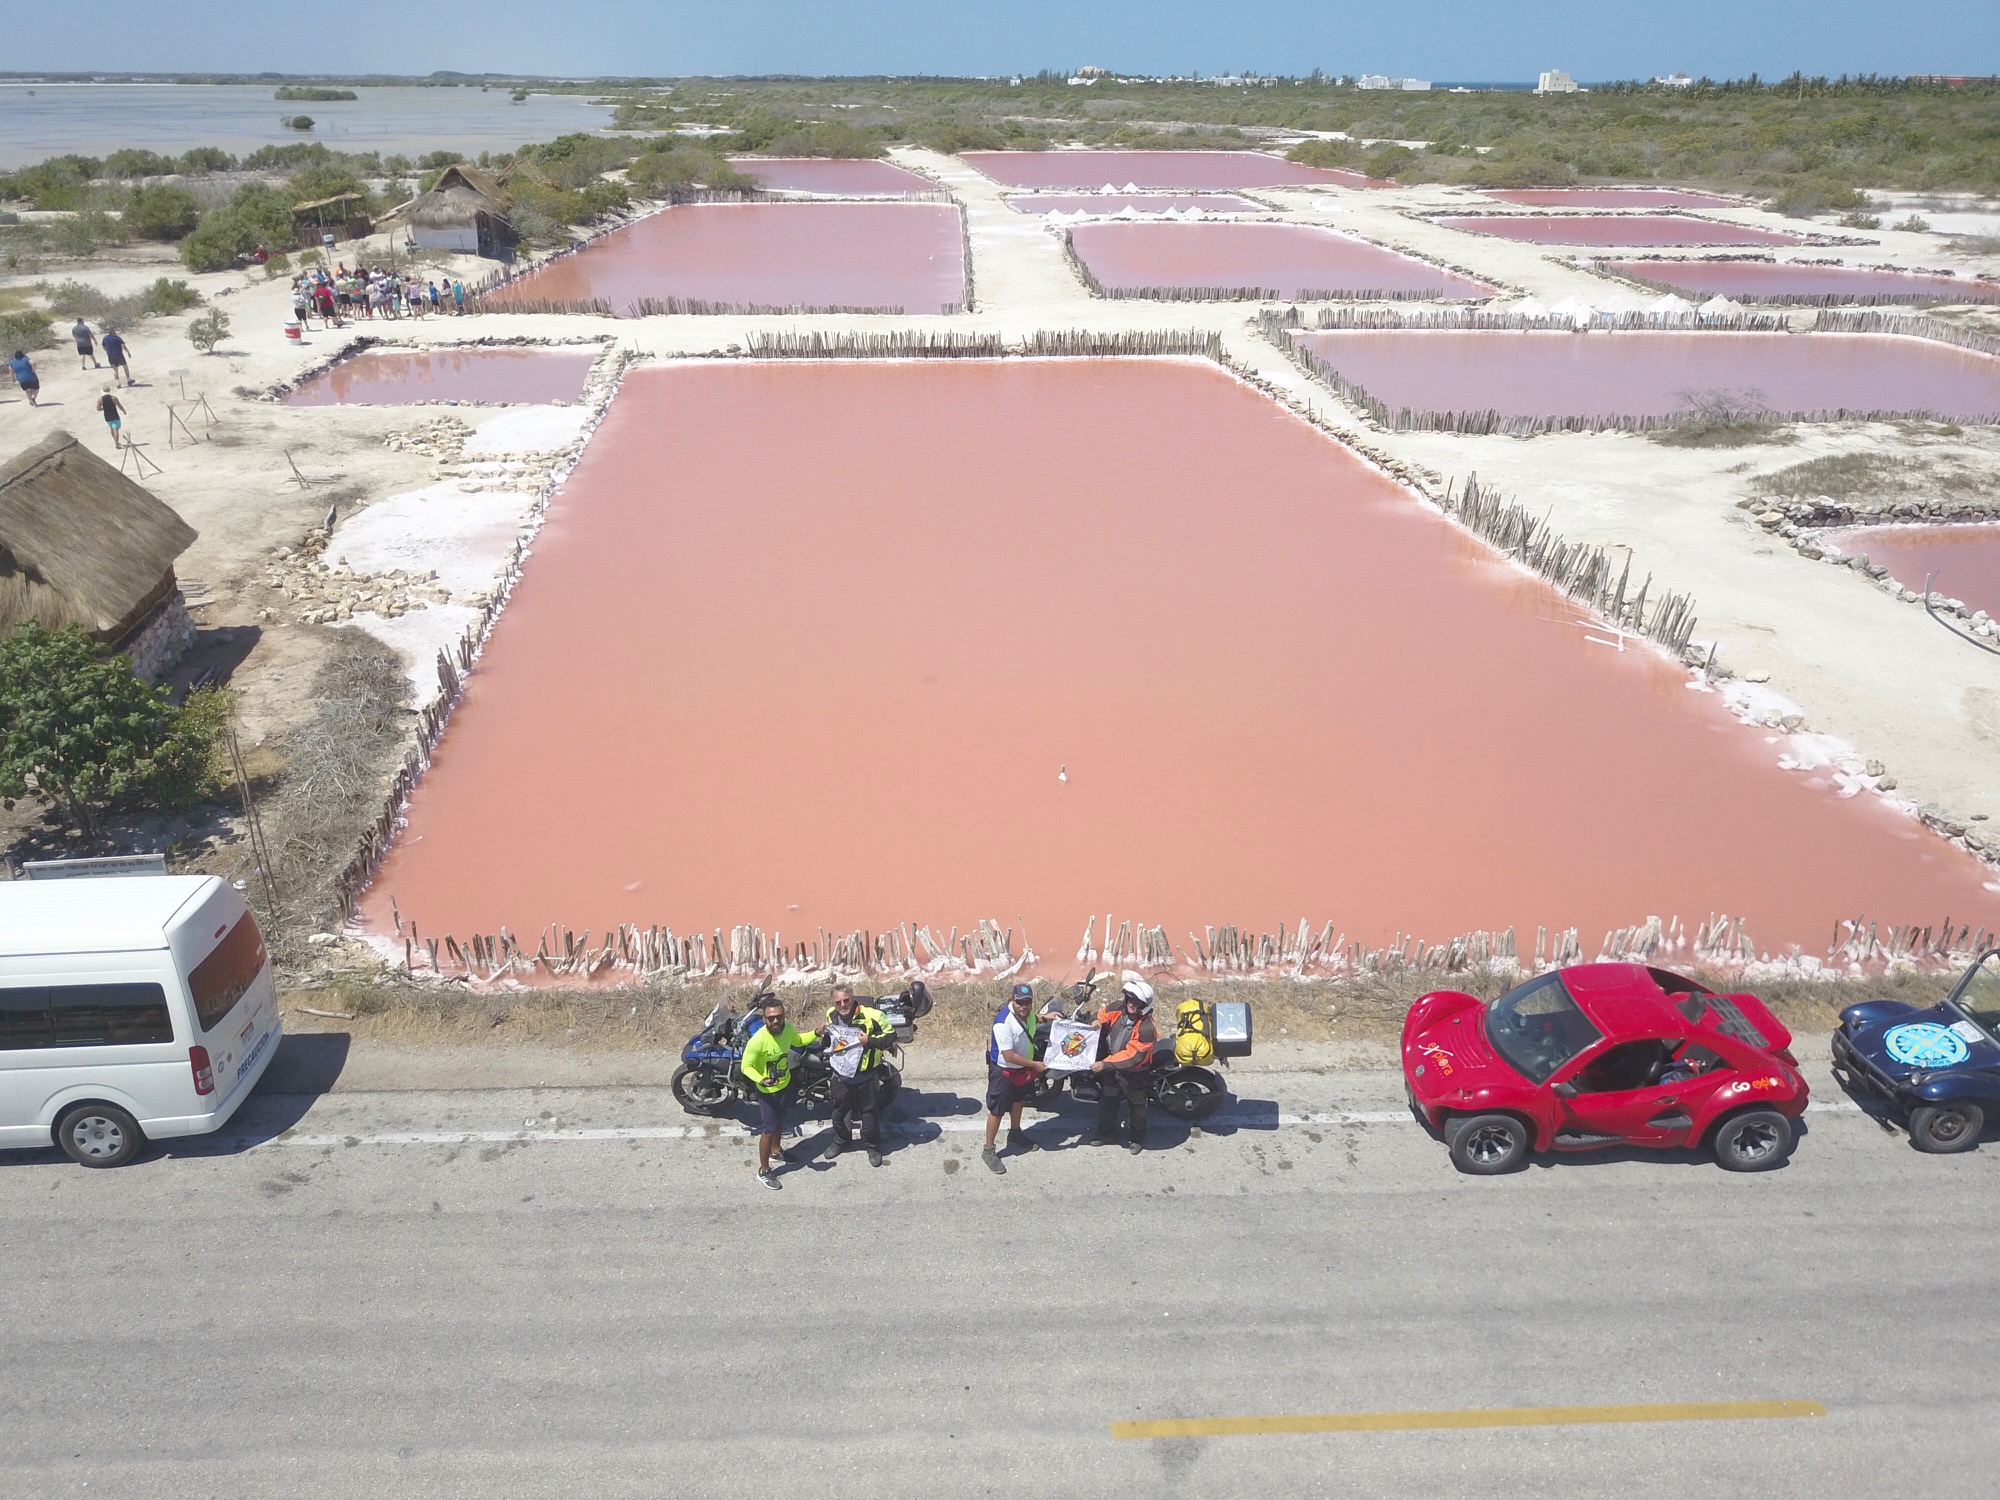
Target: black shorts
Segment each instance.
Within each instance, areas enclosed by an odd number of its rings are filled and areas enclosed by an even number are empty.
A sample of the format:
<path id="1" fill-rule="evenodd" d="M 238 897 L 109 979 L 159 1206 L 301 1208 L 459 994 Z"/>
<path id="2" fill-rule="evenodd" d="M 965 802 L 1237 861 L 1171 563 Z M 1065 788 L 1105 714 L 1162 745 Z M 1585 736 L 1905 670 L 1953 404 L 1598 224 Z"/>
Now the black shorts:
<path id="1" fill-rule="evenodd" d="M 1018 1084 L 1010 1080 L 1000 1065 L 989 1061 L 989 1079 L 986 1099 L 987 1113 L 997 1116 L 1009 1113 L 1014 1106 L 1025 1103 L 1034 1092 L 1034 1078 Z"/>
<path id="2" fill-rule="evenodd" d="M 783 1125 L 783 1114 L 792 1102 L 795 1092 L 789 1081 L 784 1089 L 768 1093 L 760 1091 L 757 1096 L 759 1115 L 759 1134 L 772 1135 L 781 1133 Z"/>

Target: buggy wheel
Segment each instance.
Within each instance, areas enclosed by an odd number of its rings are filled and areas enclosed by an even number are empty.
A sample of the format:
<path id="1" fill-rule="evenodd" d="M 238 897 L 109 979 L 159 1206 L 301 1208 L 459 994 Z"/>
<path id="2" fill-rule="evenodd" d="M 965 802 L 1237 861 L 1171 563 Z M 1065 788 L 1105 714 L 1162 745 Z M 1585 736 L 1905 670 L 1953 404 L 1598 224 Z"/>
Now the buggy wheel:
<path id="1" fill-rule="evenodd" d="M 1526 1162 L 1530 1147 L 1528 1128 L 1517 1116 L 1503 1114 L 1487 1114 L 1453 1119 L 1446 1124 L 1446 1136 L 1450 1158 L 1457 1169 L 1469 1175 L 1497 1175 L 1516 1170 Z"/>
<path id="2" fill-rule="evenodd" d="M 1909 1133 L 1912 1145 L 1919 1151 L 1936 1154 L 1963 1152 L 1974 1148 L 1978 1143 L 1984 1122 L 1984 1113 L 1980 1106 L 1962 1101 L 1947 1104 L 1919 1106 L 1909 1116 Z"/>
<path id="3" fill-rule="evenodd" d="M 1754 1109 L 1729 1117 L 1716 1131 L 1713 1144 L 1717 1165 L 1726 1170 L 1744 1172 L 1769 1170 L 1781 1165 L 1794 1140 L 1791 1122 L 1775 1110 Z"/>
<path id="4" fill-rule="evenodd" d="M 670 1087 L 676 1099 L 687 1112 L 704 1115 L 716 1115 L 725 1111 L 731 1101 L 731 1092 L 726 1075 L 718 1069 L 683 1064 L 676 1069 L 670 1080 Z"/>

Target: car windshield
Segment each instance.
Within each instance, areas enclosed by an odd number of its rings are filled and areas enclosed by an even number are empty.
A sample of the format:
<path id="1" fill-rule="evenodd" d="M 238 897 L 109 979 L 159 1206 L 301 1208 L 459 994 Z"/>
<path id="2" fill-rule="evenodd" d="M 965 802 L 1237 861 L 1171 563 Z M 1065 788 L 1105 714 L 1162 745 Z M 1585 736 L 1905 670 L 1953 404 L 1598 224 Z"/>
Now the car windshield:
<path id="1" fill-rule="evenodd" d="M 1543 1083 L 1562 1065 L 1601 1039 L 1601 1034 L 1574 1002 L 1558 975 L 1551 972 L 1504 994 L 1487 1006 L 1486 1037 L 1499 1055 L 1511 1066 L 1535 1083 Z"/>
<path id="2" fill-rule="evenodd" d="M 1989 954 L 1978 962 L 1953 991 L 1949 1003 L 1991 1035 L 2000 1038 L 2000 954 Z"/>
<path id="3" fill-rule="evenodd" d="M 1649 968 L 1648 973 L 1681 1015 L 1691 1023 L 1699 1022 L 1708 1007 L 1710 993 L 1696 981 L 1663 969 Z"/>

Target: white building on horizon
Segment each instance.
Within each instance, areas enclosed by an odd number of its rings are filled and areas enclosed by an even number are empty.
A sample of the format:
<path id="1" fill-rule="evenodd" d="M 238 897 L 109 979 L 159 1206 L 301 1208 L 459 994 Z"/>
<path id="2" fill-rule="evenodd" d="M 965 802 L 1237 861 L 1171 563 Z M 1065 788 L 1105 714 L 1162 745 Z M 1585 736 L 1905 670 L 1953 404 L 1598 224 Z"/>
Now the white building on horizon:
<path id="1" fill-rule="evenodd" d="M 1650 80 L 1653 85 L 1661 87 L 1683 89 L 1692 87 L 1694 80 L 1686 72 L 1677 72 L 1669 75 L 1657 76 Z"/>
<path id="2" fill-rule="evenodd" d="M 1541 72 L 1535 92 L 1539 94 L 1562 94 L 1584 92 L 1566 71 L 1556 69 Z"/>
<path id="3" fill-rule="evenodd" d="M 1356 88 L 1366 90 L 1431 91 L 1432 84 L 1428 81 L 1411 78 L 1394 78 L 1384 75 L 1361 75 L 1356 82 Z"/>

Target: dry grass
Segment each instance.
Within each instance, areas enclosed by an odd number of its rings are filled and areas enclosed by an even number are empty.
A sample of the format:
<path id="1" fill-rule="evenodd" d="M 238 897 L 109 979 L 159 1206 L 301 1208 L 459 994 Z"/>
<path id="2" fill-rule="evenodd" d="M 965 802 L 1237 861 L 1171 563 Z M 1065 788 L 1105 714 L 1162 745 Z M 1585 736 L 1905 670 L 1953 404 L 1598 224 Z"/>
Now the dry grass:
<path id="1" fill-rule="evenodd" d="M 501 1044 L 600 1051 L 677 1049 L 695 1032 L 712 1007 L 724 998 L 743 1011 L 757 991 L 755 984 L 672 984 L 475 992 L 462 987 L 350 978 L 288 988 L 283 1000 L 296 1029 L 337 1028 L 357 1038 L 406 1045 Z M 1372 976 L 1361 979 L 1214 983 L 1166 982 L 1159 985 L 1156 1013 L 1165 1025 L 1175 1006 L 1190 995 L 1249 1000 L 1261 1041 L 1394 1043 L 1409 1005 L 1424 992 L 1454 987 L 1491 999 L 1513 981 L 1494 971 L 1477 971 L 1445 978 L 1414 974 Z M 1831 1030 L 1840 1009 L 1865 998 L 1886 997 L 1927 1005 L 1941 997 L 1954 975 L 1903 973 L 1868 981 L 1784 981 L 1749 987 L 1720 974 L 1701 976 L 1718 990 L 1750 988 L 1793 1030 L 1812 1034 Z M 972 1047 L 981 1041 L 1009 986 L 996 980 L 934 985 L 935 1010 L 921 1025 L 922 1044 Z M 827 990 L 817 987 L 783 991 L 794 1013 L 816 1016 L 828 1003 Z M 339 1017 L 305 1018 L 299 1007 L 342 1013 Z M 1055 993 L 1055 985 L 1037 983 L 1038 997 Z"/>

